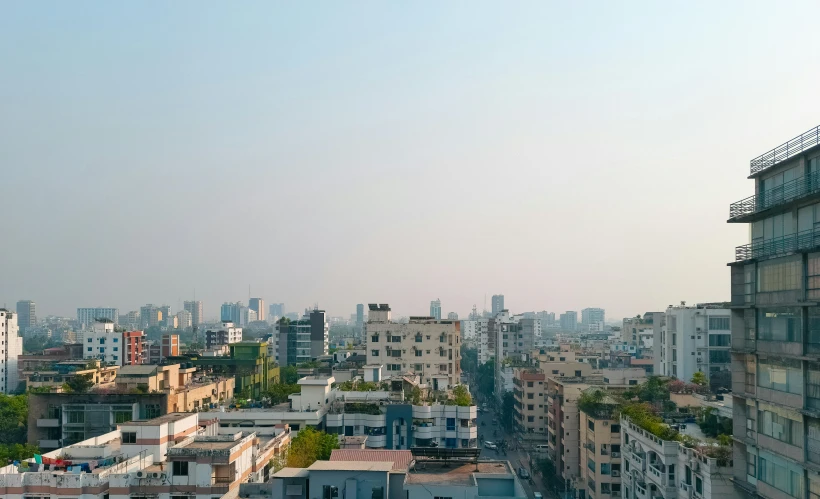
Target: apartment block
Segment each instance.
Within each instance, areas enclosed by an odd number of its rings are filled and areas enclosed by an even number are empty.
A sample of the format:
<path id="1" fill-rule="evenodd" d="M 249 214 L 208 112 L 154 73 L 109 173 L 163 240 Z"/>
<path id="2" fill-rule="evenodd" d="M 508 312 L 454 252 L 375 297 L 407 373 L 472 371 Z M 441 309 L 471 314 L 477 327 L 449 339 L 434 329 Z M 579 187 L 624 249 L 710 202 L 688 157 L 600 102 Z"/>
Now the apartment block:
<path id="1" fill-rule="evenodd" d="M 117 308 L 110 308 L 99 307 L 95 308 L 77 308 L 77 316 L 78 328 L 82 330 L 93 326 L 93 324 L 99 320 L 109 320 L 116 326 L 119 322 L 119 312 Z"/>
<path id="2" fill-rule="evenodd" d="M 750 223 L 750 241 L 735 248 L 735 261 L 731 262 L 731 314 L 732 381 L 734 420 L 734 483 L 751 496 L 769 498 L 820 496 L 820 387 L 820 301 L 820 211 L 820 146 L 816 127 L 750 161 L 750 178 L 754 180 L 754 195 L 730 204 L 729 223 Z"/>
<path id="3" fill-rule="evenodd" d="M 161 340 L 161 347 L 160 354 L 161 358 L 165 358 L 178 356 L 180 352 L 179 349 L 179 335 L 171 334 L 163 334 Z"/>
<path id="4" fill-rule="evenodd" d="M 533 369 L 515 369 L 513 384 L 513 392 L 515 399 L 514 427 L 517 431 L 528 434 L 533 434 L 528 436 L 540 440 L 546 440 L 547 432 L 547 422 L 544 395 L 546 391 L 546 374 Z"/>
<path id="5" fill-rule="evenodd" d="M 4 308 L 0 308 L 0 393 L 12 393 L 16 392 L 21 381 L 19 377 L 18 368 L 19 357 L 23 352 L 23 340 L 19 333 L 16 314 Z"/>
<path id="6" fill-rule="evenodd" d="M 237 327 L 231 322 L 222 322 L 219 328 L 211 328 L 205 332 L 205 340 L 206 349 L 209 350 L 222 346 L 240 342 L 242 341 L 243 328 Z"/>
<path id="7" fill-rule="evenodd" d="M 580 472 L 579 489 L 584 490 L 589 499 L 615 499 L 624 497 L 621 483 L 622 465 L 620 420 L 612 418 L 616 405 L 615 400 L 606 398 L 594 408 L 580 409 L 579 440 L 581 444 L 580 455 Z M 586 390 L 595 390 L 600 388 L 593 387 Z"/>
<path id="8" fill-rule="evenodd" d="M 280 319 L 276 324 L 274 333 L 272 350 L 275 354 L 275 359 L 281 366 L 296 365 L 314 360 L 318 357 L 327 354 L 329 339 L 329 325 L 325 310 L 313 310 L 298 320 Z"/>
<path id="9" fill-rule="evenodd" d="M 191 327 L 199 327 L 204 321 L 203 309 L 203 305 L 202 301 L 185 301 L 183 305 L 184 310 L 188 311 L 191 315 Z"/>
<path id="10" fill-rule="evenodd" d="M 731 343 L 731 311 L 722 303 L 716 304 L 699 304 L 695 306 L 670 306 L 661 316 L 656 328 L 653 343 L 653 351 L 655 363 L 655 373 L 659 375 L 670 376 L 689 381 L 696 372 L 703 372 L 709 377 L 722 371 L 729 371 L 731 363 L 730 347 Z"/>
<path id="11" fill-rule="evenodd" d="M 30 300 L 19 300 L 16 305 L 19 333 L 24 333 L 37 325 L 36 308 L 35 302 Z"/>
<path id="12" fill-rule="evenodd" d="M 408 323 L 397 323 L 392 321 L 390 307 L 386 304 L 369 304 L 368 322 L 366 323 L 367 365 L 384 365 L 388 375 L 410 373 L 418 375 L 435 390 L 445 390 L 460 383 L 460 355 L 461 341 L 459 321 L 437 320 L 431 317 L 410 317 Z"/>
<path id="13" fill-rule="evenodd" d="M 648 312 L 640 316 L 632 317 L 623 319 L 621 331 L 621 342 L 635 347 L 639 346 L 641 336 L 654 336 L 655 317 L 664 314 L 664 312 Z"/>

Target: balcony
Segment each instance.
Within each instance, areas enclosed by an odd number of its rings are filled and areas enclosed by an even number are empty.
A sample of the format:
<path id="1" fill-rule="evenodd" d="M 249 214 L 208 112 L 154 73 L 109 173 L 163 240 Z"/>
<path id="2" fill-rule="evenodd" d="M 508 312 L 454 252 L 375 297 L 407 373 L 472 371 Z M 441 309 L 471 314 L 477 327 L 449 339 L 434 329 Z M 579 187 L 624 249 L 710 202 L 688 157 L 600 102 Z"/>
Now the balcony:
<path id="1" fill-rule="evenodd" d="M 758 195 L 751 196 L 730 205 L 730 222 L 741 221 L 750 221 L 752 215 L 815 194 L 820 193 L 820 172 L 815 172 L 807 176 L 803 176 L 763 192 Z"/>
<path id="2" fill-rule="evenodd" d="M 820 246 L 820 229 L 808 229 L 797 233 L 763 241 L 755 242 L 736 247 L 736 262 L 744 261 L 754 259 L 765 259 L 783 255 L 802 250 L 808 250 Z"/>
<path id="3" fill-rule="evenodd" d="M 766 170 L 819 144 L 820 144 L 820 126 L 809 130 L 798 136 L 751 160 L 750 165 L 751 176 Z"/>
<path id="4" fill-rule="evenodd" d="M 55 428 L 60 426 L 59 420 L 55 418 L 37 418 L 37 427 L 42 428 Z"/>

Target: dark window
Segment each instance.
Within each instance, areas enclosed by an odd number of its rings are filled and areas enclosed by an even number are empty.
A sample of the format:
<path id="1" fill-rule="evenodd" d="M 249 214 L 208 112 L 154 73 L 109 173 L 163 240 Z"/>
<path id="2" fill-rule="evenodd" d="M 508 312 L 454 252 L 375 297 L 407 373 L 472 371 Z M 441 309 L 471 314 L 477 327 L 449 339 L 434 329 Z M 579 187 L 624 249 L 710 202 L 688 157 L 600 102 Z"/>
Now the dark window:
<path id="1" fill-rule="evenodd" d="M 173 461 L 173 468 L 172 472 L 174 476 L 188 476 L 189 471 L 188 468 L 189 463 L 186 461 Z"/>
<path id="2" fill-rule="evenodd" d="M 379 335 L 374 335 L 371 337 L 371 341 L 375 343 L 376 342 L 378 342 L 379 337 L 377 336 Z"/>
<path id="3" fill-rule="evenodd" d="M 136 444 L 136 432 L 123 432 L 122 435 L 122 443 L 127 444 Z"/>

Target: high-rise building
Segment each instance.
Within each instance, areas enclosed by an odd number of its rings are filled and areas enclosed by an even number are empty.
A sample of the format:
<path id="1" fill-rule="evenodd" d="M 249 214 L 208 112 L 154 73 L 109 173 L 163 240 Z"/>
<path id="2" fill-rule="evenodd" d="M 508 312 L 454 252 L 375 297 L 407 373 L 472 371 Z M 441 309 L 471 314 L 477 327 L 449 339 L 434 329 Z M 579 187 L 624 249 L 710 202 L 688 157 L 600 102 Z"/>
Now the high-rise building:
<path id="1" fill-rule="evenodd" d="M 235 324 L 231 322 L 222 322 L 220 327 L 209 329 L 205 334 L 206 342 L 206 349 L 212 349 L 221 346 L 240 342 L 242 341 L 243 329 L 240 327 L 235 327 Z"/>
<path id="2" fill-rule="evenodd" d="M 159 327 L 166 316 L 163 313 L 167 306 L 158 307 L 152 304 L 148 304 L 140 308 L 140 327 L 143 329 L 150 327 Z"/>
<path id="3" fill-rule="evenodd" d="M 23 352 L 23 340 L 19 333 L 16 314 L 4 308 L 0 308 L 0 341 L 2 341 L 2 347 L 0 347 L 0 387 L 0 393 L 12 393 L 17 391 L 19 382 L 18 365 L 18 358 Z"/>
<path id="4" fill-rule="evenodd" d="M 83 359 L 97 359 L 110 364 L 121 366 L 142 364 L 144 360 L 144 348 L 145 336 L 142 331 L 132 331 L 128 332 L 116 331 L 114 323 L 106 319 L 93 323 L 91 329 L 83 334 Z"/>
<path id="5" fill-rule="evenodd" d="M 256 320 L 261 321 L 266 320 L 266 312 L 263 298 L 251 298 L 249 301 L 249 308 L 256 312 Z"/>
<path id="6" fill-rule="evenodd" d="M 390 306 L 386 304 L 369 304 L 368 322 L 366 323 L 367 365 L 384 365 L 388 375 L 397 375 L 409 372 L 418 375 L 434 390 L 447 390 L 460 382 L 460 350 L 461 346 L 460 321 L 436 320 L 429 317 L 410 317 L 407 323 L 392 322 Z"/>
<path id="7" fill-rule="evenodd" d="M 179 335 L 171 334 L 164 334 L 161 338 L 161 347 L 160 354 L 162 359 L 170 357 L 174 357 L 179 355 Z"/>
<path id="8" fill-rule="evenodd" d="M 683 306 L 667 308 L 665 314 L 660 314 L 660 320 L 655 329 L 651 346 L 654 354 L 654 371 L 657 375 L 672 376 L 685 381 L 691 380 L 694 374 L 699 371 L 704 373 L 709 378 L 714 375 L 719 375 L 723 371 L 729 371 L 731 362 L 730 350 L 731 340 L 731 312 L 722 302 L 717 304 L 701 304 L 690 307 Z M 645 348 L 639 337 L 638 347 Z"/>
<path id="9" fill-rule="evenodd" d="M 498 295 L 493 295 L 491 301 L 492 312 L 493 317 L 502 311 L 505 310 L 504 297 L 503 293 Z M 486 301 L 485 304 L 486 307 Z"/>
<path id="10" fill-rule="evenodd" d="M 440 299 L 430 302 L 430 316 L 437 320 L 441 320 L 441 304 Z"/>
<path id="11" fill-rule="evenodd" d="M 119 325 L 123 326 L 127 329 L 134 330 L 139 329 L 140 325 L 140 311 L 131 311 L 126 314 L 120 317 Z"/>
<path id="12" fill-rule="evenodd" d="M 605 310 L 601 308 L 586 308 L 581 311 L 582 319 L 581 323 L 584 331 L 596 330 L 597 331 L 603 330 L 603 326 L 605 323 Z"/>
<path id="13" fill-rule="evenodd" d="M 192 315 L 188 310 L 181 310 L 176 314 L 177 322 L 177 327 L 183 329 L 191 328 L 193 324 Z"/>
<path id="14" fill-rule="evenodd" d="M 272 321 L 285 316 L 285 308 L 284 303 L 274 303 L 269 306 L 269 312 L 270 320 Z"/>
<path id="15" fill-rule="evenodd" d="M 237 325 L 241 325 L 242 321 L 242 312 L 245 305 L 241 302 L 226 302 L 221 307 L 221 315 L 220 313 L 221 322 L 230 322 Z"/>
<path id="16" fill-rule="evenodd" d="M 97 320 L 103 319 L 111 321 L 114 325 L 118 325 L 119 321 L 119 313 L 117 308 L 77 308 L 77 320 L 79 329 L 87 329 L 92 327 Z"/>
<path id="17" fill-rule="evenodd" d="M 24 333 L 29 329 L 35 327 L 37 322 L 36 315 L 36 309 L 35 302 L 30 300 L 22 300 L 17 302 L 17 307 L 16 305 L 18 326 L 20 333 Z"/>
<path id="18" fill-rule="evenodd" d="M 321 310 L 313 310 L 299 320 L 285 320 L 276 323 L 274 334 L 272 338 L 273 344 L 271 349 L 275 356 L 275 360 L 282 366 L 294 365 L 314 360 L 319 356 L 327 354 L 329 339 L 329 325 L 325 311 Z"/>
<path id="19" fill-rule="evenodd" d="M 812 497 L 820 494 L 820 478 L 816 471 L 820 464 L 820 366 L 820 305 L 820 206 L 818 202 L 820 159 L 817 129 L 814 129 L 751 160 L 750 177 L 755 180 L 754 195 L 731 204 L 728 223 L 750 223 L 750 242 L 735 248 L 735 261 L 731 263 L 731 316 L 732 388 L 734 418 L 734 483 L 752 496 L 765 498 Z"/>
<path id="20" fill-rule="evenodd" d="M 201 326 L 204 318 L 203 313 L 203 306 L 202 301 L 184 301 L 184 310 L 188 311 L 191 315 L 191 327 L 197 327 Z"/>
<path id="21" fill-rule="evenodd" d="M 578 327 L 577 312 L 575 311 L 568 311 L 560 315 L 560 326 L 562 330 L 567 331 L 576 331 Z"/>
<path id="22" fill-rule="evenodd" d="M 362 304 L 357 304 L 356 309 L 356 323 L 359 328 L 361 328 L 364 322 L 364 305 Z"/>
<path id="23" fill-rule="evenodd" d="M 459 320 L 458 314 L 455 312 L 449 312 L 447 315 L 447 319 L 450 320 Z"/>

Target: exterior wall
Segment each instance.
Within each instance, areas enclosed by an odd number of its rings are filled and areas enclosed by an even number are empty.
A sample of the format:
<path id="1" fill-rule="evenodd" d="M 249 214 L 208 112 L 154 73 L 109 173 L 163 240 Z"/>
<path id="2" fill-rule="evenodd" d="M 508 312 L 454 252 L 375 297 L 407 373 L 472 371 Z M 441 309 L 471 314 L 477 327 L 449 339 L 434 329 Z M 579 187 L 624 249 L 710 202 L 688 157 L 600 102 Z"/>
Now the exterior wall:
<path id="1" fill-rule="evenodd" d="M 117 308 L 77 308 L 77 320 L 79 329 L 84 329 L 92 327 L 95 322 L 99 319 L 106 319 L 110 320 L 117 326 L 119 319 L 119 312 Z"/>
<path id="2" fill-rule="evenodd" d="M 433 385 L 434 375 L 447 375 L 448 386 L 454 386 L 460 382 L 460 352 L 461 342 L 459 321 L 412 320 L 405 324 L 389 322 L 367 322 L 366 327 L 367 351 L 367 364 L 385 364 L 385 372 L 389 375 L 411 372 L 421 376 L 424 382 Z"/>
<path id="3" fill-rule="evenodd" d="M 623 471 L 622 464 L 620 425 L 618 421 L 605 417 L 591 415 L 581 411 L 579 432 L 581 445 L 580 456 L 580 468 L 581 484 L 587 489 L 587 493 L 590 498 L 603 499 L 622 497 L 621 476 Z"/>
<path id="4" fill-rule="evenodd" d="M 545 393 L 547 389 L 546 377 L 543 372 L 528 372 L 522 369 L 515 369 L 514 385 L 515 409 L 516 424 L 519 430 L 528 434 L 532 434 L 531 438 L 547 440 L 547 422 L 548 424 Z"/>
<path id="5" fill-rule="evenodd" d="M 0 393 L 11 393 L 16 392 L 20 381 L 18 367 L 19 357 L 23 352 L 22 345 L 23 341 L 19 334 L 16 314 L 0 307 L 0 352 Z"/>
<path id="6" fill-rule="evenodd" d="M 125 350 L 122 360 L 122 365 L 141 365 L 145 362 L 144 345 L 145 337 L 143 331 L 122 332 L 122 342 Z"/>
<path id="7" fill-rule="evenodd" d="M 184 310 L 188 311 L 191 315 L 191 325 L 197 327 L 201 325 L 203 321 L 203 306 L 202 301 L 184 301 Z"/>
<path id="8" fill-rule="evenodd" d="M 114 331 L 114 324 L 97 322 L 93 324 L 93 330 L 84 333 L 83 350 L 83 358 L 88 359 L 98 359 L 104 362 L 120 366 L 124 365 L 126 352 L 123 340 L 123 333 Z"/>
<path id="9" fill-rule="evenodd" d="M 161 342 L 161 357 L 165 358 L 179 355 L 179 335 L 166 334 L 162 336 Z"/>
<path id="10" fill-rule="evenodd" d="M 669 307 L 666 313 L 665 324 L 661 329 L 660 342 L 652 341 L 657 347 L 660 371 L 656 371 L 657 374 L 676 377 L 687 381 L 691 379 L 695 372 L 702 371 L 708 375 L 715 370 L 728 370 L 730 362 L 717 363 L 710 360 L 719 355 L 729 358 L 729 344 L 722 346 L 710 346 L 710 337 L 728 337 L 731 333 L 731 314 L 728 308 Z M 718 329 L 711 326 L 717 321 L 711 319 L 727 319 L 727 327 Z"/>

